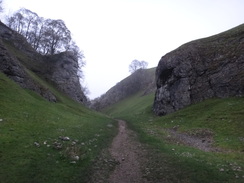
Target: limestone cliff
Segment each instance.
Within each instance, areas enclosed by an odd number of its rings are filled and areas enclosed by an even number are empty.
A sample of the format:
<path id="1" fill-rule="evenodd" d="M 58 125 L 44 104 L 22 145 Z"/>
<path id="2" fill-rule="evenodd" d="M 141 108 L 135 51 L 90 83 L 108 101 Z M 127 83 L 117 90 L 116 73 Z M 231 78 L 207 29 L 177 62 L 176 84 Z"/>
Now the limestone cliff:
<path id="1" fill-rule="evenodd" d="M 48 68 L 46 65 L 44 72 L 44 76 L 48 79 L 54 83 L 57 88 L 68 95 L 74 100 L 85 104 L 87 102 L 87 98 L 86 97 L 82 91 L 78 75 L 77 75 L 79 67 L 78 62 L 78 60 L 69 52 L 65 52 L 51 56 L 45 57 L 45 62 L 49 63 L 48 64 Z"/>
<path id="2" fill-rule="evenodd" d="M 25 38 L 9 28 L 7 26 L 0 22 L 0 71 L 19 84 L 21 87 L 33 90 L 48 100 L 54 102 L 57 100 L 55 95 L 46 87 L 36 80 L 31 74 L 32 73 L 39 77 L 56 86 L 60 90 L 71 98 L 77 101 L 85 104 L 87 100 L 81 89 L 81 87 L 77 73 L 78 69 L 78 62 L 69 52 L 61 53 L 56 55 L 50 56 L 43 56 L 37 53 L 28 43 Z"/>
<path id="3" fill-rule="evenodd" d="M 190 42 L 167 54 L 161 58 L 156 70 L 156 83 L 157 87 L 153 109 L 156 114 L 163 115 L 173 112 L 191 104 L 213 97 L 219 97 L 242 96 L 244 93 L 244 23 L 242 25 L 217 35 L 211 37 Z"/>

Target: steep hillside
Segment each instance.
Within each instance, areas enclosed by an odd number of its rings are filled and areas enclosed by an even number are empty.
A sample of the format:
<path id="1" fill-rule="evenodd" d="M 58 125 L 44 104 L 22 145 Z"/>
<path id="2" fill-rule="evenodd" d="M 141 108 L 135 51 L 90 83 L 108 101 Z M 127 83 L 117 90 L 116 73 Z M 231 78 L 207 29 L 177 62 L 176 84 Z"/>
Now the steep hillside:
<path id="1" fill-rule="evenodd" d="M 94 100 L 92 106 L 94 108 L 98 110 L 100 110 L 118 102 L 139 92 L 141 92 L 141 95 L 145 95 L 147 94 L 155 91 L 155 69 L 157 68 L 153 68 L 149 69 L 142 69 L 138 70 L 129 76 L 118 83 L 99 98 Z"/>
<path id="2" fill-rule="evenodd" d="M 109 152 L 105 151 L 109 146 L 117 132 L 117 125 L 114 120 L 107 117 L 99 113 L 89 110 L 83 105 L 86 101 L 86 98 L 82 92 L 80 86 L 79 79 L 77 75 L 78 63 L 69 52 L 65 52 L 52 56 L 43 56 L 35 52 L 24 38 L 1 23 L 0 24 L 0 165 L 0 182 L 11 183 L 17 183 L 35 182 L 44 183 L 89 182 L 93 171 L 93 162 L 97 160 L 101 153 L 108 158 L 110 158 Z M 103 163 L 104 167 L 111 165 Z"/>
<path id="3" fill-rule="evenodd" d="M 189 105 L 209 98 L 218 97 L 223 98 L 233 96 L 242 96 L 244 93 L 244 23 L 242 25 L 220 34 L 203 39 L 196 40 L 183 45 L 162 57 L 157 67 L 156 76 L 157 89 L 153 108 L 155 113 L 159 115 L 164 115 L 176 111 Z"/>
<path id="4" fill-rule="evenodd" d="M 104 148 L 108 148 L 117 131 L 117 124 L 113 120 L 108 118 L 101 114 L 89 110 L 80 104 L 75 102 L 55 89 L 52 90 L 58 100 L 55 104 L 46 100 L 37 93 L 27 89 L 23 89 L 4 74 L 0 72 L 0 153 L 0 182 L 16 183 L 37 182 L 41 183 L 48 182 L 52 183 L 81 182 L 88 182 L 92 172 L 92 166 L 94 162 Z"/>
<path id="5" fill-rule="evenodd" d="M 87 100 L 84 94 L 83 94 L 77 73 L 79 68 L 78 61 L 68 52 L 62 53 L 52 56 L 43 56 L 37 53 L 27 42 L 23 37 L 0 22 L 0 71 L 19 84 L 21 87 L 30 89 L 36 92 L 48 100 L 53 102 L 57 101 L 56 96 L 50 91 L 49 87 L 45 86 L 44 81 L 52 85 L 60 90 L 70 97 L 74 100 L 85 104 Z"/>

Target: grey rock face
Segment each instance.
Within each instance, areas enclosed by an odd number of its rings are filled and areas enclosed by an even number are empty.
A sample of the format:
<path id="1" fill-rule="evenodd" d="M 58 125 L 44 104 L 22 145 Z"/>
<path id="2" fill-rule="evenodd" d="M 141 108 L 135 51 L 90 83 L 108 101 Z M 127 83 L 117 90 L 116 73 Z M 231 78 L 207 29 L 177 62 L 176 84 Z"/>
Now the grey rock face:
<path id="1" fill-rule="evenodd" d="M 16 57 L 12 56 L 12 55 L 3 43 L 3 42 L 0 38 L 0 72 L 2 72 L 6 75 L 11 79 L 20 85 L 21 87 L 29 89 L 34 91 L 39 94 L 43 97 L 52 102 L 56 102 L 56 98 L 48 89 L 43 87 L 28 76 L 27 72 L 26 72 L 24 67 L 19 61 Z"/>
<path id="2" fill-rule="evenodd" d="M 175 111 L 194 103 L 213 97 L 221 97 L 219 98 L 234 96 L 242 96 L 244 92 L 244 24 L 235 28 L 215 36 L 190 42 L 163 56 L 159 62 L 156 72 L 156 80 L 157 88 L 153 108 L 154 112 L 158 115 L 164 115 Z"/>
<path id="3" fill-rule="evenodd" d="M 81 87 L 78 75 L 77 75 L 79 67 L 78 62 L 75 57 L 71 53 L 67 52 L 64 52 L 59 54 L 47 57 L 45 62 L 48 62 L 48 67 L 45 68 L 45 77 L 49 78 L 52 82 L 54 82 L 58 89 L 65 93 L 69 96 L 74 100 L 85 104 L 87 101 L 87 99 L 83 92 Z"/>
<path id="4" fill-rule="evenodd" d="M 0 72 L 2 72 L 17 83 L 22 87 L 32 90 L 36 92 L 48 100 L 54 102 L 56 101 L 56 97 L 49 89 L 44 87 L 39 83 L 32 78 L 27 72 L 28 69 L 33 72 L 41 78 L 53 83 L 56 87 L 67 95 L 74 100 L 85 104 L 87 101 L 87 99 L 82 91 L 81 87 L 77 73 L 78 69 L 78 62 L 70 52 L 66 52 L 51 56 L 43 56 L 37 53 L 28 43 L 25 38 L 9 28 L 7 26 L 0 22 Z M 20 56 L 16 56 L 16 51 L 22 54 Z M 11 44 L 10 48 L 8 48 L 7 44 Z"/>

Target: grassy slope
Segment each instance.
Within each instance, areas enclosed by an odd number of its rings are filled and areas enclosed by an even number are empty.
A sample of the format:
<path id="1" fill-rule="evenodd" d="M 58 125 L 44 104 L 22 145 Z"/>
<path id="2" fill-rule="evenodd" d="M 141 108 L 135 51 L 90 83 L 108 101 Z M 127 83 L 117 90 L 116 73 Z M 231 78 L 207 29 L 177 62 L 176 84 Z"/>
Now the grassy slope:
<path id="1" fill-rule="evenodd" d="M 1 166 L 0 167 L 0 182 L 59 182 L 80 182 L 84 181 L 90 172 L 89 171 L 93 159 L 97 157 L 102 149 L 107 147 L 116 133 L 116 123 L 112 120 L 100 114 L 89 110 L 79 104 L 74 102 L 65 96 L 52 89 L 60 101 L 56 103 L 51 103 L 45 100 L 34 92 L 28 90 L 24 90 L 7 78 L 4 74 L 0 73 L 0 157 Z M 73 164 L 72 155 L 77 155 L 81 158 L 77 163 Z M 55 149 L 53 143 L 62 143 L 62 149 L 59 150 Z M 68 141 L 63 141 L 58 138 L 61 136 L 67 136 L 72 140 Z M 34 145 L 35 142 L 39 143 L 40 147 Z M 76 144 L 72 145 L 75 140 Z"/>
<path id="2" fill-rule="evenodd" d="M 154 93 L 143 97 L 139 93 L 108 108 L 103 111 L 114 117 L 124 119 L 129 123 L 130 127 L 137 131 L 140 137 L 141 141 L 149 145 L 151 153 L 154 157 L 154 161 L 159 163 L 152 164 L 147 166 L 154 168 L 152 175 L 148 178 L 154 180 L 163 179 L 169 182 L 175 182 L 180 180 L 180 182 L 243 182 L 244 178 L 244 158 L 243 154 L 244 148 L 244 136 L 243 132 L 244 126 L 244 98 L 210 99 L 198 104 L 192 105 L 182 110 L 162 117 L 156 116 L 151 112 Z M 168 133 L 163 129 L 172 128 L 179 125 L 179 131 L 183 132 L 194 133 L 200 128 L 212 130 L 214 133 L 215 146 L 219 147 L 229 152 L 204 152 L 195 148 L 177 144 L 176 142 L 168 140 Z M 163 165 L 162 170 L 158 168 Z"/>

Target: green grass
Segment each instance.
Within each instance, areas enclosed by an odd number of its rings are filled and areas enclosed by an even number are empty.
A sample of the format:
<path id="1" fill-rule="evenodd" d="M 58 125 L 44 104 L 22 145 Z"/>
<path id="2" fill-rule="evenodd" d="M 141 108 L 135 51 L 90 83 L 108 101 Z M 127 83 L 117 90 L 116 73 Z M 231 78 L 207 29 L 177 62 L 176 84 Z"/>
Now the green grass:
<path id="1" fill-rule="evenodd" d="M 114 117 L 126 120 L 129 126 L 137 132 L 141 141 L 149 146 L 149 150 L 153 156 L 154 162 L 159 162 L 147 166 L 155 167 L 150 178 L 155 181 L 163 178 L 170 182 L 200 182 L 243 182 L 244 180 L 244 131 L 244 98 L 240 97 L 223 99 L 210 99 L 200 103 L 192 105 L 176 112 L 162 117 L 155 116 L 152 112 L 152 105 L 154 98 L 154 94 L 141 97 L 141 95 L 137 94 L 118 103 L 104 110 L 104 112 Z M 193 147 L 183 145 L 169 139 L 167 130 L 179 125 L 178 132 L 192 134 L 196 133 L 201 129 L 206 129 L 213 132 L 214 146 L 222 149 L 222 152 L 205 152 Z M 164 164 L 162 172 L 157 168 Z"/>
<path id="2" fill-rule="evenodd" d="M 84 182 L 89 176 L 93 160 L 98 156 L 102 149 L 107 147 L 117 132 L 116 122 L 99 113 L 94 112 L 71 100 L 57 91 L 54 92 L 60 100 L 56 103 L 50 103 L 37 94 L 31 91 L 22 89 L 16 84 L 5 76 L 4 74 L 0 73 L 0 164 L 0 182 L 10 183 L 19 182 L 48 182 L 52 183 L 69 182 Z M 55 149 L 54 142 L 62 144 L 62 149 Z M 72 156 L 79 156 L 80 159 L 73 164 Z M 63 141 L 58 137 L 70 137 L 70 141 Z M 41 145 L 38 147 L 34 143 Z"/>

